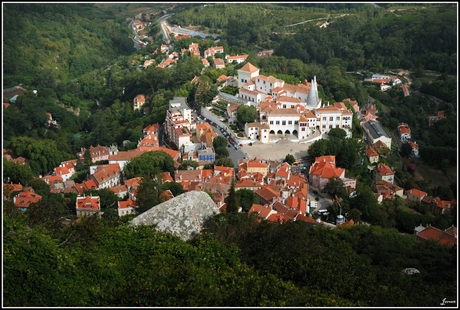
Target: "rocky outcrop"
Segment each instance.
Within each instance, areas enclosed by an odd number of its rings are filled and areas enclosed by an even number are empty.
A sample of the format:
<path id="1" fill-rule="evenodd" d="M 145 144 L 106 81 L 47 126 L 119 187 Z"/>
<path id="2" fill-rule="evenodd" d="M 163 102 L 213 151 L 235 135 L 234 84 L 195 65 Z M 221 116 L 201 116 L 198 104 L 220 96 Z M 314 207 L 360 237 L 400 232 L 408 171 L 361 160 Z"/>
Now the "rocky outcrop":
<path id="1" fill-rule="evenodd" d="M 200 233 L 203 225 L 204 221 L 215 214 L 220 213 L 214 202 L 206 192 L 198 191 L 190 191 L 173 198 L 156 206 L 134 218 L 130 223 L 132 226 L 143 225 L 157 225 L 156 228 L 159 231 L 169 232 L 177 236 L 183 240 L 188 240 L 194 235 Z"/>

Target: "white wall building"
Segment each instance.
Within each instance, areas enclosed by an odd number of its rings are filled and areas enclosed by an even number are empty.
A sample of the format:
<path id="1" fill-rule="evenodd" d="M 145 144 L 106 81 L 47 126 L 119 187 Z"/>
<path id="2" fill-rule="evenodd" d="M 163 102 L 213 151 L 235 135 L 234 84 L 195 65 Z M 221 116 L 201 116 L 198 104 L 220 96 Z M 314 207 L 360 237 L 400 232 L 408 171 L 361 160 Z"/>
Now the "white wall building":
<path id="1" fill-rule="evenodd" d="M 323 133 L 327 133 L 330 129 L 337 128 L 345 129 L 347 137 L 351 137 L 352 120 L 353 112 L 348 110 L 343 103 L 336 103 L 330 106 L 323 106 L 318 94 L 316 78 L 315 76 L 310 83 L 305 80 L 305 84 L 293 85 L 287 84 L 283 81 L 272 76 L 259 75 L 259 69 L 249 63 L 238 70 L 238 87 L 240 88 L 238 97 L 248 102 L 248 104 L 257 108 L 260 114 L 260 123 L 269 125 L 269 134 L 292 134 L 296 135 L 301 139 L 305 139 L 312 133 L 319 129 Z M 265 141 L 270 141 L 270 137 L 265 138 L 252 122 L 247 130 L 247 135 L 252 139 L 257 136 Z"/>

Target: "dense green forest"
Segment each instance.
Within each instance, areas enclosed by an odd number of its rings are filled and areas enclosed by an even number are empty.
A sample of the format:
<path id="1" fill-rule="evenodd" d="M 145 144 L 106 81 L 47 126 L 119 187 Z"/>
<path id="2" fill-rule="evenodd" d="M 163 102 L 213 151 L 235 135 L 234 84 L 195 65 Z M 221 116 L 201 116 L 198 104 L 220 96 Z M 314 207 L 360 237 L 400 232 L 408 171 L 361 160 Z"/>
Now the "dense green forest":
<path id="1" fill-rule="evenodd" d="M 202 234 L 188 241 L 183 241 L 169 234 L 157 232 L 150 226 L 130 227 L 127 223 L 129 216 L 121 220 L 91 217 L 68 227 L 58 228 L 49 224 L 59 219 L 60 214 L 48 212 L 47 222 L 37 212 L 24 213 L 7 204 L 4 208 L 3 233 L 3 305 L 7 307 L 97 307 L 186 306 L 190 307 L 215 306 L 240 307 L 244 306 L 351 307 L 415 307 L 438 306 L 443 299 L 456 300 L 456 250 L 439 245 L 435 241 L 415 242 L 413 234 L 403 235 L 392 229 L 364 226 L 335 229 L 321 228 L 307 228 L 305 222 L 300 221 L 283 224 L 259 223 L 246 214 L 219 214 L 208 221 Z M 416 268 L 420 273 L 412 275 L 401 273 L 406 268 Z"/>
<path id="2" fill-rule="evenodd" d="M 138 13 L 139 4 L 115 4 L 108 8 L 91 4 L 11 4 L 3 4 L 3 46 L 4 88 L 20 84 L 29 90 L 3 110 L 3 148 L 29 160 L 29 166 L 3 160 L 3 179 L 34 188 L 45 199 L 23 215 L 9 202 L 3 206 L 4 252 L 4 306 L 11 306 L 413 306 L 438 306 L 443 298 L 454 300 L 456 295 L 456 252 L 432 242 L 414 243 L 413 228 L 421 223 L 444 229 L 456 223 L 456 216 L 434 215 L 419 204 L 409 206 L 401 199 L 378 204 L 370 188 L 372 176 L 366 165 L 356 165 L 355 141 L 325 140 L 311 148 L 312 153 L 325 151 L 335 155 L 347 169 L 347 177 L 358 178 L 358 196 L 343 201 L 343 209 L 372 224 L 333 230 L 306 227 L 298 222 L 276 225 L 255 222 L 246 214 L 217 216 L 206 225 L 205 234 L 186 242 L 148 227 L 133 229 L 127 226 L 128 218 L 118 219 L 113 209 L 108 208 L 102 219 L 90 218 L 69 227 L 58 227 L 60 217 L 75 215 L 75 196 L 51 194 L 48 185 L 35 177 L 49 173 L 62 161 L 76 158 L 75 153 L 91 146 L 116 144 L 120 150 L 135 149 L 146 125 L 164 122 L 168 102 L 175 96 L 185 96 L 193 108 L 209 105 L 217 90 L 219 75 L 235 75 L 244 64 L 228 64 L 225 69 L 203 68 L 201 61 L 186 54 L 171 68 L 159 69 L 153 65 L 141 71 L 137 66 L 149 58 L 159 62 L 167 56 L 152 53 L 163 43 L 158 24 L 154 23 L 145 30 L 154 41 L 143 49 L 135 51 L 127 19 Z M 319 94 L 325 104 L 352 98 L 363 109 L 372 97 L 379 113 L 379 121 L 393 136 L 399 122 L 408 123 L 420 148 L 421 162 L 445 174 L 457 168 L 457 4 L 381 4 L 376 8 L 369 4 L 293 4 L 187 4 L 179 4 L 168 21 L 172 24 L 201 26 L 200 30 L 218 35 L 219 42 L 194 38 L 173 42 L 175 52 L 195 41 L 203 48 L 223 44 L 226 54 L 249 53 L 248 61 L 260 69 L 261 74 L 274 76 L 294 84 L 317 77 Z M 415 178 L 407 151 L 394 148 L 392 155 L 382 160 L 396 169 L 395 180 L 405 189 L 416 187 L 442 199 L 457 198 L 457 179 L 451 179 L 448 185 L 434 185 L 430 180 Z M 385 92 L 353 72 L 360 71 L 364 74 L 397 72 L 399 68 L 408 69 L 412 94 L 406 98 L 399 86 Z M 133 97 L 146 93 L 148 114 L 133 110 Z M 427 116 L 435 115 L 444 110 L 445 118 L 428 127 Z M 80 162 L 76 182 L 86 178 L 88 165 Z M 116 200 L 110 192 L 97 191 L 107 205 Z M 274 49 L 274 56 L 260 59 L 256 52 L 268 48 Z M 363 137 L 358 120 L 353 120 L 353 137 Z M 401 274 L 401 269 L 415 267 L 421 272 L 411 276 Z M 47 112 L 51 113 L 59 126 L 47 126 Z M 332 217 L 339 213 L 335 202 L 330 209 Z M 145 4 L 145 10 L 156 8 L 154 4 Z M 197 84 L 189 82 L 196 76 L 200 77 Z M 325 28 L 318 28 L 325 21 L 331 23 Z"/>
<path id="3" fill-rule="evenodd" d="M 98 14 L 93 4 L 33 4 L 27 3 L 15 4 L 3 4 L 3 48 L 3 65 L 4 83 L 6 87 L 21 83 L 44 87 L 54 86 L 53 79 L 65 82 L 79 77 L 85 73 L 107 66 L 120 55 L 128 55 L 135 51 L 132 40 L 128 37 L 130 29 L 118 19 L 108 18 L 102 11 Z M 44 78 L 37 80 L 37 76 L 44 73 L 51 77 L 45 84 Z"/>
<path id="4" fill-rule="evenodd" d="M 211 33 L 221 34 L 229 45 L 254 51 L 261 48 L 274 48 L 276 55 L 297 59 L 309 64 L 315 63 L 324 65 L 328 59 L 336 57 L 345 61 L 347 71 L 366 69 L 375 72 L 381 72 L 390 68 L 420 68 L 453 74 L 457 73 L 457 42 L 456 38 L 457 26 L 457 13 L 454 4 L 425 4 L 403 6 L 395 3 L 395 10 L 387 10 L 383 7 L 375 8 L 370 4 L 301 4 L 297 5 L 265 4 L 216 4 L 197 8 L 176 14 L 168 21 L 181 25 L 199 25 L 208 28 Z M 321 28 L 315 23 L 329 21 L 329 26 Z"/>

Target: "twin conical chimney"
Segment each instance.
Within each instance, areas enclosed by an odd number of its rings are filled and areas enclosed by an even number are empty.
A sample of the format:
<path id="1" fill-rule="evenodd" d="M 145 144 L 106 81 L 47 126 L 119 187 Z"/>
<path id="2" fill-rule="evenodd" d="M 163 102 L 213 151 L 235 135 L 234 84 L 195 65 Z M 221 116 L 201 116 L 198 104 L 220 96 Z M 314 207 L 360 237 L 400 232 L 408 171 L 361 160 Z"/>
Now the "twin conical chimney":
<path id="1" fill-rule="evenodd" d="M 317 87 L 316 80 L 316 76 L 314 76 L 313 81 L 312 79 L 308 95 L 307 96 L 307 106 L 313 108 L 317 106 L 319 100 Z"/>

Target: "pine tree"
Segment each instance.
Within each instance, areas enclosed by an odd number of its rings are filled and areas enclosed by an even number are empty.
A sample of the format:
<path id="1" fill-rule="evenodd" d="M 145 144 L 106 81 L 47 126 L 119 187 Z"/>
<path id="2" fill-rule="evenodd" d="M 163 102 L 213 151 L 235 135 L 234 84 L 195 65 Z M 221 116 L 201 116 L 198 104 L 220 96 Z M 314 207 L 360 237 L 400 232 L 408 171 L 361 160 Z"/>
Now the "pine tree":
<path id="1" fill-rule="evenodd" d="M 231 186 L 229 190 L 229 194 L 225 199 L 226 207 L 227 205 L 226 212 L 229 213 L 237 213 L 238 211 L 238 203 L 235 188 L 235 182 L 233 178 L 232 181 Z"/>

